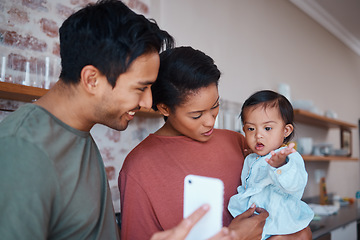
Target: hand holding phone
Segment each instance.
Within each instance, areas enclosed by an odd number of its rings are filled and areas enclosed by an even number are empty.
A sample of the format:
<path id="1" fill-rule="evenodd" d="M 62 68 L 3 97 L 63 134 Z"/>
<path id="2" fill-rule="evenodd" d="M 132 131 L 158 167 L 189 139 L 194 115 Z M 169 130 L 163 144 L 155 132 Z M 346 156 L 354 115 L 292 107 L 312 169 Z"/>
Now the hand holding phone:
<path id="1" fill-rule="evenodd" d="M 188 217 L 192 213 L 202 205 L 205 204 L 209 204 L 210 208 L 209 212 L 201 219 L 199 221 L 193 228 L 190 232 L 186 239 L 189 240 L 196 240 L 207 239 L 213 236 L 221 230 L 222 226 L 223 200 L 224 191 L 224 187 L 223 183 L 220 179 L 201 176 L 193 175 L 189 175 L 185 177 L 184 184 L 184 218 Z"/>

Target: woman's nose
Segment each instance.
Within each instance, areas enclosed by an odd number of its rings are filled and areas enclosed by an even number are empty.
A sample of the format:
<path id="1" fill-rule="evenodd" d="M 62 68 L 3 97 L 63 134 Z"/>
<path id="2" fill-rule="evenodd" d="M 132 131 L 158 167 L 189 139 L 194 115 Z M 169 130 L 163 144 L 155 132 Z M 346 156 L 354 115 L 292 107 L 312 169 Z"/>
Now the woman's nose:
<path id="1" fill-rule="evenodd" d="M 204 126 L 209 127 L 213 127 L 215 123 L 216 119 L 216 115 L 212 114 L 214 113 L 208 113 L 210 114 L 206 114 L 205 123 L 204 121 Z"/>

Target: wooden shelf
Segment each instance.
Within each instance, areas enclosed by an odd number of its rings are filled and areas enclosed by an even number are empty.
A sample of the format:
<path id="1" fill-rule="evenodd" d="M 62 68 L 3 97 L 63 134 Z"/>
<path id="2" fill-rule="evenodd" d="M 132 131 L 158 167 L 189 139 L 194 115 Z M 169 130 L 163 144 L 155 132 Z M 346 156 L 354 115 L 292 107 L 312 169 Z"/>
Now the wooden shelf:
<path id="1" fill-rule="evenodd" d="M 335 119 L 326 117 L 324 116 L 318 115 L 308 111 L 299 109 L 294 109 L 294 121 L 296 122 L 318 127 L 329 129 L 330 128 L 336 128 L 350 130 L 353 128 L 357 128 L 357 125 L 356 125 Z M 335 160 L 344 161 L 356 161 L 359 159 L 357 158 L 345 156 L 321 156 L 307 155 L 303 155 L 303 159 L 306 161 L 331 161 Z"/>
<path id="2" fill-rule="evenodd" d="M 48 92 L 48 90 L 46 89 L 23 85 L 5 82 L 0 82 L 0 99 L 14 100 L 18 101 L 27 102 L 32 102 L 36 100 Z M 149 117 L 153 118 L 162 117 L 162 115 L 158 113 L 151 109 L 142 109 L 135 115 L 142 117 Z"/>
<path id="3" fill-rule="evenodd" d="M 158 112 L 156 112 L 152 109 L 140 109 L 140 111 L 136 113 L 136 116 L 142 117 L 153 118 L 159 118 L 164 116 L 162 115 Z"/>
<path id="4" fill-rule="evenodd" d="M 306 155 L 302 155 L 304 161 L 329 161 L 334 160 L 347 161 L 357 161 L 358 159 L 358 158 L 343 156 L 322 156 Z"/>
<path id="5" fill-rule="evenodd" d="M 25 102 L 31 102 L 39 98 L 45 94 L 48 90 L 46 89 L 28 86 L 16 84 L 5 82 L 0 82 L 0 98 L 3 99 L 13 100 Z"/>
<path id="6" fill-rule="evenodd" d="M 294 112 L 295 122 L 303 123 L 306 124 L 320 127 L 325 128 L 337 128 L 346 129 L 357 128 L 357 125 L 356 125 L 342 121 L 336 119 L 330 118 L 312 113 L 308 111 L 298 109 L 294 109 Z"/>

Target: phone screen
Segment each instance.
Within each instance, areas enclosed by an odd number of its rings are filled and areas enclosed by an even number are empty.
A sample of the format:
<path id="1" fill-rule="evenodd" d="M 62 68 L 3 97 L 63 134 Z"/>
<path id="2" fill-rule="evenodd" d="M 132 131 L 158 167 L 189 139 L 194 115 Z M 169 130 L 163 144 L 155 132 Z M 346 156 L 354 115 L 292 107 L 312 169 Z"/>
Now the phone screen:
<path id="1" fill-rule="evenodd" d="M 189 175 L 185 177 L 184 184 L 184 219 L 190 215 L 197 209 L 202 205 L 206 203 L 210 205 L 210 210 L 206 214 L 193 228 L 190 232 L 186 239 L 189 240 L 196 240 L 207 239 L 219 232 L 222 227 L 223 199 L 224 191 L 224 187 L 223 183 L 220 179 L 201 176 L 193 175 Z"/>

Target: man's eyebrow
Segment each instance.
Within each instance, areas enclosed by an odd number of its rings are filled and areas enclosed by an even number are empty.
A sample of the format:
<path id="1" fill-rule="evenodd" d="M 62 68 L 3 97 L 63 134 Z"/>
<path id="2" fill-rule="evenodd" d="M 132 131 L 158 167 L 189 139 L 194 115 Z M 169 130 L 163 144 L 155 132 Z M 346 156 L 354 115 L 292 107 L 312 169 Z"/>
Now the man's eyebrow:
<path id="1" fill-rule="evenodd" d="M 155 81 L 149 81 L 151 80 L 147 81 L 138 81 L 138 84 L 145 85 L 150 85 L 155 83 Z"/>

